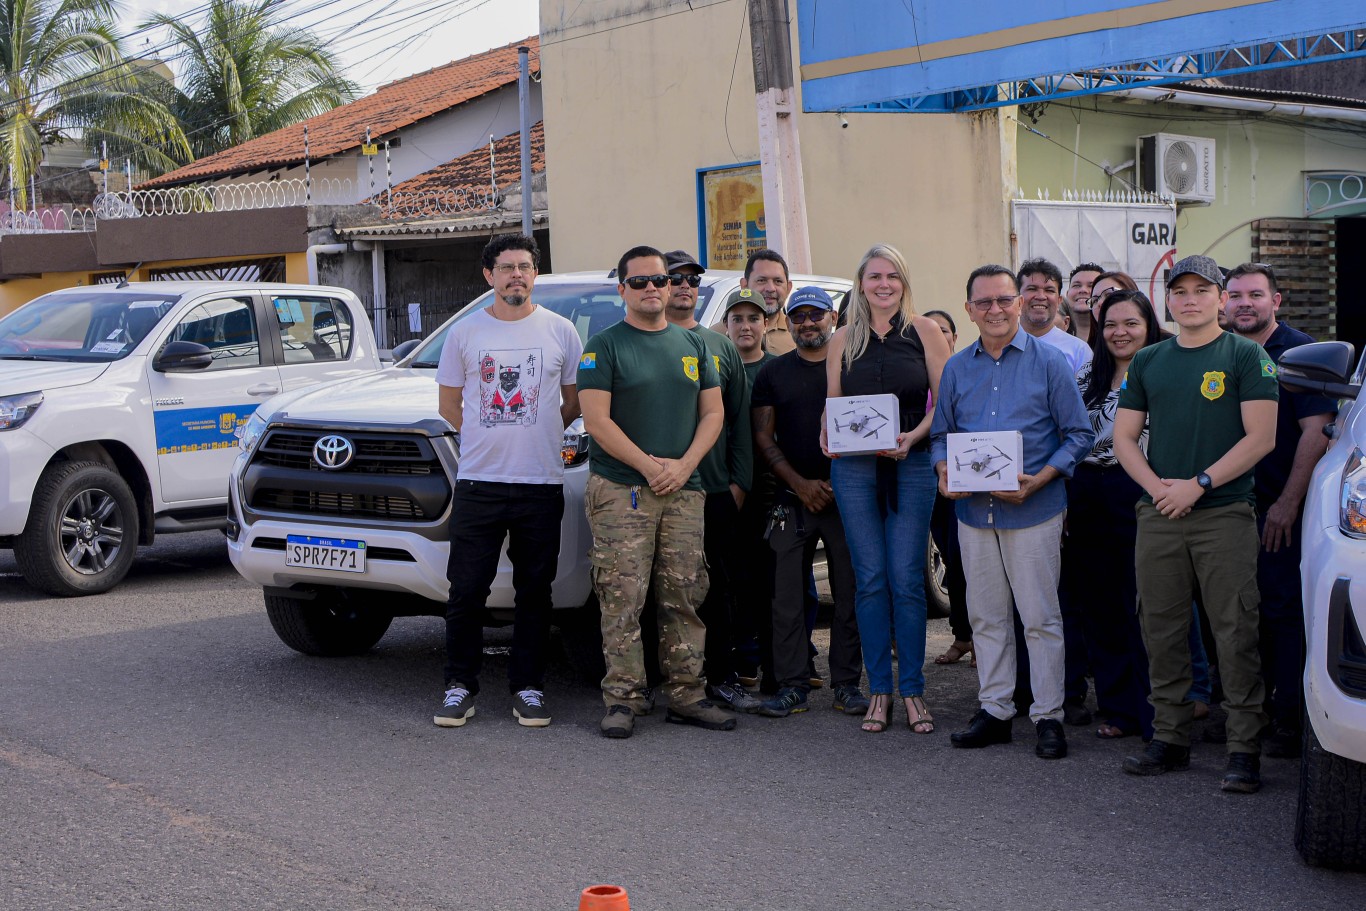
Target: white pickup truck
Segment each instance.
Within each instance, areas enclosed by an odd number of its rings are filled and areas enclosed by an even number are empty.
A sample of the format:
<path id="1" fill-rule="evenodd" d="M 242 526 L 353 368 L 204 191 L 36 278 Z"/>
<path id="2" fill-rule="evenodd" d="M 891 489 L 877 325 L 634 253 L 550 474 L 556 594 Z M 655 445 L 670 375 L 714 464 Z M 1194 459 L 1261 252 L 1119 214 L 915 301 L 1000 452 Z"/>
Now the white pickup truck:
<path id="1" fill-rule="evenodd" d="M 276 394 L 379 370 L 381 364 L 363 307 L 354 294 L 341 288 L 246 282 L 155 282 L 79 287 L 43 295 L 0 319 L 0 547 L 12 548 L 22 575 L 35 588 L 64 597 L 106 592 L 127 574 L 139 544 L 150 544 L 156 534 L 224 527 L 229 470 L 238 451 L 237 433 L 261 402 Z"/>

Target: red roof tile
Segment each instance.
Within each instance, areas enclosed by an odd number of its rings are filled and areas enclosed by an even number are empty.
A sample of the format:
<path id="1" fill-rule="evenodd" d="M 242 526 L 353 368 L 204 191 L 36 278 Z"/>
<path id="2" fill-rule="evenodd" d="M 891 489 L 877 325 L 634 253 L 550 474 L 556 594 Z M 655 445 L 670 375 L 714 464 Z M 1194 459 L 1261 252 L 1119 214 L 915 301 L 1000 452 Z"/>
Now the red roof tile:
<path id="1" fill-rule="evenodd" d="M 539 39 L 535 36 L 473 56 L 452 62 L 380 87 L 374 93 L 328 112 L 211 155 L 140 185 L 145 188 L 176 185 L 253 171 L 302 163 L 304 125 L 309 129 L 310 157 L 315 161 L 361 147 L 367 126 L 375 140 L 483 95 L 518 80 L 518 46 L 529 46 L 531 72 L 539 71 Z"/>
<path id="2" fill-rule="evenodd" d="M 455 211 L 466 211 L 486 204 L 490 190 L 490 156 L 488 147 L 484 146 L 394 186 L 392 192 L 392 209 L 388 216 L 417 217 L 446 216 Z M 515 133 L 494 142 L 493 163 L 497 186 L 501 190 L 520 182 L 520 133 Z M 530 130 L 532 173 L 545 171 L 544 127 L 542 122 L 537 122 Z M 384 207 L 389 197 L 379 192 L 372 201 Z"/>

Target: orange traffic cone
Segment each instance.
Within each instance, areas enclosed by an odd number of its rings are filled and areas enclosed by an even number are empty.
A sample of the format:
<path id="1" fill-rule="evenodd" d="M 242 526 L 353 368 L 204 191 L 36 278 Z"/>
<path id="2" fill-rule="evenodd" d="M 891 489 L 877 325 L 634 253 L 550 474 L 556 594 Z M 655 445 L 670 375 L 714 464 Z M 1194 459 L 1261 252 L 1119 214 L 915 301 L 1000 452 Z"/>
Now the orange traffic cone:
<path id="1" fill-rule="evenodd" d="M 582 911 L 629 911 L 630 906 L 626 890 L 621 887 L 613 885 L 595 885 L 586 888 L 581 892 L 578 909 Z"/>

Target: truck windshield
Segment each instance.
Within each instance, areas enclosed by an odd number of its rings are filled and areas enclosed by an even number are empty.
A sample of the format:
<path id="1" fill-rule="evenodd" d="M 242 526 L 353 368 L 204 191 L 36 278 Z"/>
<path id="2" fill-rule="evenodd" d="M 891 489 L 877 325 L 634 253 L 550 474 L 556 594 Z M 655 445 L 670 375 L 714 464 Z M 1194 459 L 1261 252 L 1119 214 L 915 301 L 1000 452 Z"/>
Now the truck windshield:
<path id="1" fill-rule="evenodd" d="M 87 362 L 107 362 L 123 358 L 139 344 L 179 299 L 178 295 L 161 295 L 92 289 L 87 295 L 56 294 L 39 297 L 0 319 L 0 359 Z"/>
<path id="2" fill-rule="evenodd" d="M 597 333 L 621 321 L 625 314 L 624 302 L 617 293 L 615 280 L 604 279 L 600 282 L 568 283 L 542 283 L 534 286 L 533 302 L 571 320 L 584 342 Z M 415 353 L 409 366 L 434 368 L 438 366 L 446 335 L 454 324 L 491 305 L 493 301 L 492 291 L 483 294 L 426 339 Z M 713 290 L 705 284 L 698 288 L 697 314 L 702 314 Z"/>

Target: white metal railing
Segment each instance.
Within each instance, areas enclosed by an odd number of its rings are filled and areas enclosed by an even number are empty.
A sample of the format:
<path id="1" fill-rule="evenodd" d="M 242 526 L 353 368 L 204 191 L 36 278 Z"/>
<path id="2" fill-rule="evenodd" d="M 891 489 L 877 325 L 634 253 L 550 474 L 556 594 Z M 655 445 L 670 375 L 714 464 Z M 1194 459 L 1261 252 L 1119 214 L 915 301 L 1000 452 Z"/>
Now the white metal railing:
<path id="1" fill-rule="evenodd" d="M 494 210 L 503 202 L 503 194 L 494 187 L 483 189 L 452 189 L 396 192 L 391 190 L 359 187 L 354 179 L 315 179 L 291 178 L 282 180 L 159 188 L 97 194 L 92 206 L 52 206 L 7 212 L 0 217 L 0 234 L 17 233 L 21 234 L 94 231 L 97 220 L 137 218 L 199 213 L 271 209 L 309 205 L 344 205 L 371 204 L 379 207 L 382 219 L 399 219 L 477 214 Z"/>

